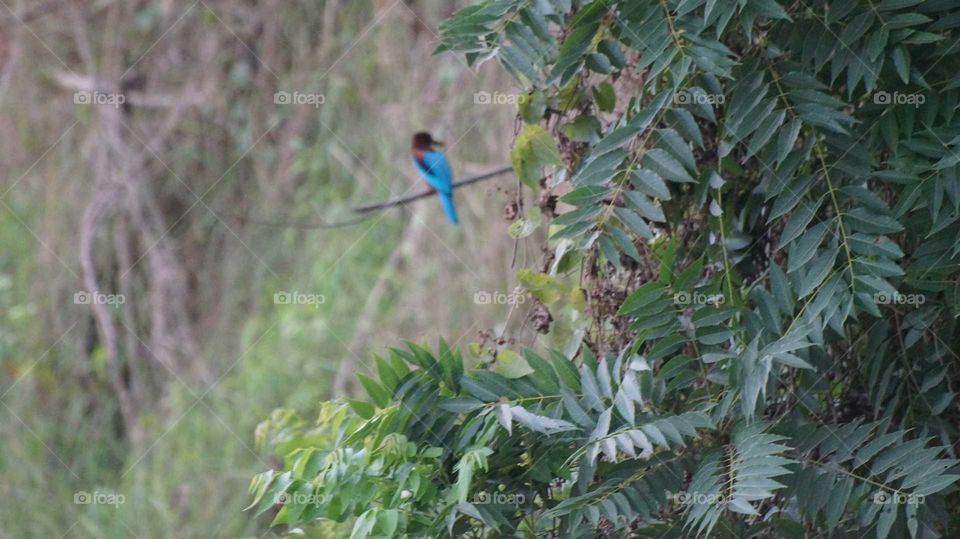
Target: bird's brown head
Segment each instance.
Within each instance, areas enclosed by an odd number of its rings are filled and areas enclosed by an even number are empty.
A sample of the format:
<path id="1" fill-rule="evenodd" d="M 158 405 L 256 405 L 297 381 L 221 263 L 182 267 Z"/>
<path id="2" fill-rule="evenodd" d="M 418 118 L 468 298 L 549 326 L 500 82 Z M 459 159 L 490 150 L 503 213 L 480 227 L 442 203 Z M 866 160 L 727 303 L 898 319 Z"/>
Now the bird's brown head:
<path id="1" fill-rule="evenodd" d="M 419 157 L 425 152 L 434 149 L 434 146 L 442 145 L 442 143 L 433 139 L 430 133 L 426 132 L 418 132 L 413 135 L 412 142 L 412 152 Z"/>

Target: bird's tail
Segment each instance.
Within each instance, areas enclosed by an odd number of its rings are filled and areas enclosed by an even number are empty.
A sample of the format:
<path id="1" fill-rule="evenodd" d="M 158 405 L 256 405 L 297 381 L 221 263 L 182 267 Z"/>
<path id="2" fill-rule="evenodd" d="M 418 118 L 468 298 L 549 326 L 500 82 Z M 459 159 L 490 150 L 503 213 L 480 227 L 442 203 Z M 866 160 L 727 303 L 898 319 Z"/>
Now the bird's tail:
<path id="1" fill-rule="evenodd" d="M 441 204 L 446 215 L 451 224 L 457 225 L 459 222 L 452 196 L 452 193 L 446 194 L 442 193 L 438 193 Z"/>

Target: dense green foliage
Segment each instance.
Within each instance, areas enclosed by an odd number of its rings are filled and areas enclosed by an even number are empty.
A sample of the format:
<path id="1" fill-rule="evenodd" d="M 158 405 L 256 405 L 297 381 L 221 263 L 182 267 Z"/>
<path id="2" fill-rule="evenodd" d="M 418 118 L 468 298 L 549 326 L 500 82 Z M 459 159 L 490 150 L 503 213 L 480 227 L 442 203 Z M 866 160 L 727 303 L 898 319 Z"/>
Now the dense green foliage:
<path id="1" fill-rule="evenodd" d="M 329 528 L 354 536 L 784 536 L 934 536 L 957 528 L 958 356 L 960 196 L 960 88 L 957 28 L 960 12 L 954 2 L 905 0 L 778 3 L 774 0 L 497 1 L 467 7 L 442 24 L 442 50 L 478 63 L 495 57 L 525 87 L 518 111 L 523 123 L 511 155 L 517 174 L 537 202 L 511 231 L 519 237 L 541 228 L 549 232 L 547 260 L 518 272 L 517 279 L 553 323 L 537 351 L 502 344 L 474 344 L 465 357 L 442 342 L 436 352 L 416 344 L 377 359 L 377 372 L 360 378 L 369 398 L 325 405 L 316 426 L 285 410 L 261 425 L 259 441 L 284 458 L 284 468 L 256 476 L 250 488 L 260 512 L 281 506 L 274 520 L 320 536 Z"/>

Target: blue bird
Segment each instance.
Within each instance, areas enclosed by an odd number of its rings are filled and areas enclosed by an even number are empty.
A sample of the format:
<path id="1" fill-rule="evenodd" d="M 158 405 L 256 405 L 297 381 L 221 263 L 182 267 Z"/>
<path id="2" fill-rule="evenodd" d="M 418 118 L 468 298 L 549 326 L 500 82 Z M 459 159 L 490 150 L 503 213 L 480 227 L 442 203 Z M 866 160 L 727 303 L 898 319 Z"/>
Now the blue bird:
<path id="1" fill-rule="evenodd" d="M 456 226 L 459 222 L 453 200 L 453 176 L 451 167 L 445 155 L 435 147 L 443 144 L 433 139 L 429 133 L 420 132 L 413 135 L 412 148 L 412 158 L 414 165 L 418 172 L 429 185 L 433 191 L 437 193 L 443 209 L 449 221 Z"/>

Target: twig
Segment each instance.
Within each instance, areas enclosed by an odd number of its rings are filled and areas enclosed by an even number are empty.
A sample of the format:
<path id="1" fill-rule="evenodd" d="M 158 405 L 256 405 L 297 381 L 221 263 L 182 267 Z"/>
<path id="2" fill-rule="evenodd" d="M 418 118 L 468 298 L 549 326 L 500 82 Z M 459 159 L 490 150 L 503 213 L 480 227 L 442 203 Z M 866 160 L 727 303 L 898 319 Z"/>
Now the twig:
<path id="1" fill-rule="evenodd" d="M 271 220 L 265 220 L 227 212 L 216 209 L 210 209 L 216 214 L 223 218 L 233 219 L 238 221 L 272 227 L 306 229 L 331 229 L 351 226 L 362 222 L 372 217 L 374 212 L 401 205 L 435 195 L 436 191 L 427 191 L 416 194 L 393 199 L 376 204 L 354 208 L 353 212 L 363 216 L 346 221 L 313 223 L 307 222 L 294 222 Z M 453 189 L 486 180 L 513 170 L 512 166 L 503 166 L 495 170 L 477 175 L 467 177 L 453 184 Z"/>
<path id="2" fill-rule="evenodd" d="M 355 219 L 329 223 L 324 222 L 318 223 L 275 221 L 264 220 L 242 215 L 224 212 L 217 209 L 210 209 L 216 214 L 222 218 L 232 219 L 244 223 L 248 223 L 271 227 L 305 229 L 331 229 L 345 227 L 355 225 L 367 220 L 374 215 L 368 215 Z"/>
<path id="3" fill-rule="evenodd" d="M 437 194 L 433 191 L 425 191 L 420 193 L 404 197 L 392 199 L 387 201 L 375 204 L 353 208 L 355 213 L 363 214 L 405 204 L 414 201 Z M 486 180 L 507 173 L 513 170 L 513 166 L 503 166 L 495 170 L 477 175 L 467 177 L 459 181 L 453 183 L 453 189 Z"/>

